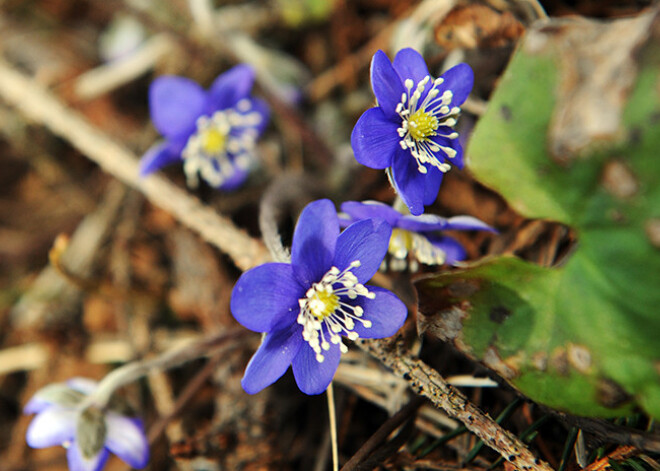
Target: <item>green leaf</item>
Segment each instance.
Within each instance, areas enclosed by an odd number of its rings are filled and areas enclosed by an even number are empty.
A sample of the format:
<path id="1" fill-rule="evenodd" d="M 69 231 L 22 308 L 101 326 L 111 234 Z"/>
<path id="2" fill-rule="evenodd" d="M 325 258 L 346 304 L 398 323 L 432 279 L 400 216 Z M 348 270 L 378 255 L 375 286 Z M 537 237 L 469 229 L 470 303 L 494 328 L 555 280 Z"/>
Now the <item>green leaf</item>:
<path id="1" fill-rule="evenodd" d="M 453 342 L 459 349 L 487 364 L 530 398 L 555 408 L 587 416 L 613 416 L 628 413 L 636 404 L 660 420 L 660 96 L 660 23 L 651 14 L 605 24 L 567 19 L 532 29 L 512 60 L 475 131 L 469 149 L 469 166 L 475 177 L 498 192 L 525 217 L 548 219 L 571 226 L 577 235 L 577 246 L 560 267 L 541 267 L 516 258 L 498 257 L 458 270 L 417 281 L 422 328 Z"/>

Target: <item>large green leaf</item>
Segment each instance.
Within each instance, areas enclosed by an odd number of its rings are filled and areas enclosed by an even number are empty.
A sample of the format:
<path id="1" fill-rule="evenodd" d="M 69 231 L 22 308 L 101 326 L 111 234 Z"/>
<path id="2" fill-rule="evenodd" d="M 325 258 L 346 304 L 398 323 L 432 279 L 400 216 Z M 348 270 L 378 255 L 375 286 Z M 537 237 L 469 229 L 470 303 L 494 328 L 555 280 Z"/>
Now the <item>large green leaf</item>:
<path id="1" fill-rule="evenodd" d="M 469 149 L 469 167 L 478 180 L 496 190 L 523 216 L 553 220 L 573 227 L 578 241 L 575 249 L 560 267 L 544 268 L 512 257 L 494 258 L 460 270 L 419 280 L 416 284 L 419 293 L 421 325 L 497 371 L 526 395 L 546 405 L 581 415 L 610 416 L 626 413 L 636 404 L 660 420 L 660 114 L 660 23 L 650 13 L 642 17 L 603 24 L 578 20 L 560 21 L 532 29 L 514 56 L 475 131 Z"/>

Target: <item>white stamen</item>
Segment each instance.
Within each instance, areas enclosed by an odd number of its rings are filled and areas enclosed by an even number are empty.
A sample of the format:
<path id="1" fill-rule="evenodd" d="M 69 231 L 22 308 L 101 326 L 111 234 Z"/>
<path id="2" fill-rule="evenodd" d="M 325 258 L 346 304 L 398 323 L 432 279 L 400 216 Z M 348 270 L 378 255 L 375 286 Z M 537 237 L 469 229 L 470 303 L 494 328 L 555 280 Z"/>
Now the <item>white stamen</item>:
<path id="1" fill-rule="evenodd" d="M 427 265 L 441 265 L 445 263 L 446 257 L 446 253 L 441 249 L 432 244 L 424 235 L 398 228 L 393 230 L 389 245 L 388 252 L 391 257 L 389 265 L 392 270 L 403 271 L 407 266 L 410 272 L 416 272 L 418 267 L 418 262 Z"/>
<path id="2" fill-rule="evenodd" d="M 445 81 L 440 77 L 433 80 L 430 76 L 426 76 L 415 85 L 414 81 L 409 78 L 404 80 L 404 85 L 407 91 L 402 94 L 401 101 L 397 104 L 395 111 L 401 118 L 401 125 L 397 130 L 400 147 L 404 150 L 409 150 L 417 162 L 419 172 L 423 174 L 428 173 L 427 165 L 433 166 L 444 173 L 452 167 L 444 161 L 444 157 L 451 159 L 457 155 L 457 151 L 451 147 L 443 146 L 432 140 L 435 135 L 454 140 L 458 138 L 458 133 L 454 132 L 449 133 L 439 128 L 453 127 L 456 123 L 455 117 L 461 112 L 459 107 L 450 107 L 454 94 L 452 90 L 443 90 L 439 88 Z M 421 98 L 429 84 L 431 88 L 420 103 Z"/>
<path id="3" fill-rule="evenodd" d="M 197 130 L 189 139 L 182 153 L 184 169 L 188 186 L 195 188 L 198 184 L 198 175 L 214 187 L 218 187 L 235 175 L 236 168 L 247 169 L 252 163 L 258 134 L 255 128 L 262 122 L 262 115 L 255 111 L 250 111 L 251 104 L 250 100 L 244 99 L 238 102 L 235 109 L 228 109 L 217 111 L 211 116 L 203 116 L 198 119 L 196 124 Z M 216 139 L 209 145 L 210 137 Z"/>
<path id="4" fill-rule="evenodd" d="M 375 300 L 375 293 L 370 292 L 365 286 L 361 284 L 351 270 L 361 265 L 360 260 L 355 260 L 345 269 L 341 271 L 336 267 L 332 267 L 322 278 L 319 282 L 315 283 L 307 291 L 304 298 L 299 299 L 300 312 L 297 317 L 297 322 L 303 326 L 303 338 L 315 352 L 317 361 L 322 362 L 324 358 L 323 351 L 329 350 L 330 344 L 339 345 L 340 351 L 344 353 L 348 350 L 341 340 L 341 335 L 345 336 L 352 340 L 359 338 L 359 334 L 353 330 L 359 322 L 364 327 L 369 329 L 372 325 L 371 321 L 363 319 L 364 309 L 347 301 L 356 299 L 360 296 Z"/>

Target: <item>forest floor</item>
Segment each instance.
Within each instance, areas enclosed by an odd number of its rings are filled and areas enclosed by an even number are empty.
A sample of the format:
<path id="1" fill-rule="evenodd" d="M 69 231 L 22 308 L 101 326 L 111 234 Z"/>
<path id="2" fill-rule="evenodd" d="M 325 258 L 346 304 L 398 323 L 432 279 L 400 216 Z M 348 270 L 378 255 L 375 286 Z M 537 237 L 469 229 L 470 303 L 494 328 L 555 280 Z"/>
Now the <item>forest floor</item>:
<path id="1" fill-rule="evenodd" d="M 475 87 L 463 110 L 461 126 L 468 131 L 480 117 L 514 49 L 531 23 L 543 17 L 579 16 L 605 20 L 636 15 L 651 1 L 535 0 L 357 0 L 183 1 L 4 0 L 0 5 L 0 413 L 0 471 L 67 470 L 66 454 L 60 446 L 36 450 L 26 446 L 25 434 L 32 417 L 21 413 L 25 404 L 42 386 L 80 376 L 98 380 L 117 366 L 133 360 L 154 358 L 165 350 L 209 336 L 217 340 L 206 355 L 167 372 L 155 371 L 121 391 L 143 419 L 151 445 L 150 470 L 332 470 L 330 433 L 326 397 L 301 394 L 290 373 L 258 395 L 247 395 L 239 384 L 247 363 L 260 343 L 260 335 L 241 328 L 231 315 L 229 297 L 241 272 L 270 259 L 259 233 L 258 207 L 271 184 L 292 185 L 297 194 L 281 221 L 286 241 L 298 211 L 312 199 L 393 201 L 394 194 L 383 172 L 360 166 L 352 159 L 350 133 L 360 114 L 375 103 L 369 82 L 369 62 L 378 48 L 392 54 L 410 43 L 422 49 L 432 72 L 465 60 L 475 71 Z M 629 444 L 634 433 L 654 427 L 643 413 L 603 425 L 554 412 L 521 397 L 492 372 L 435 338 L 417 338 L 415 295 L 410 272 L 378 274 L 373 281 L 396 292 L 409 308 L 409 317 L 398 338 L 411 348 L 406 354 L 457 387 L 469 402 L 462 409 L 483 411 L 482 434 L 494 430 L 495 449 L 479 445 L 479 437 L 461 427 L 461 417 L 419 397 L 396 366 L 388 365 L 388 343 L 353 346 L 343 359 L 334 382 L 340 464 L 346 469 L 479 470 L 520 467 L 500 457 L 511 445 L 498 434 L 518 437 L 524 452 L 555 469 L 658 469 L 658 448 Z M 244 61 L 257 69 L 255 92 L 271 107 L 271 123 L 258 143 L 261 164 L 242 188 L 226 194 L 204 186 L 188 190 L 180 166 L 172 165 L 154 177 L 138 178 L 136 161 L 159 138 L 149 116 L 148 91 L 152 79 L 165 74 L 183 75 L 207 87 L 217 75 Z M 472 232 L 456 234 L 472 260 L 506 252 L 543 264 L 560 242 L 550 228 L 517 215 L 498 195 L 475 182 L 468 169 L 449 171 L 430 212 L 447 217 L 467 213 L 497 228 L 500 234 Z M 124 462 L 112 457 L 106 470 L 129 469 Z M 423 268 L 425 274 L 452 269 L 446 266 Z M 56 239 L 63 249 L 51 256 Z M 123 57 L 112 60 L 124 43 Z M 503 428 L 490 428 L 495 417 Z"/>

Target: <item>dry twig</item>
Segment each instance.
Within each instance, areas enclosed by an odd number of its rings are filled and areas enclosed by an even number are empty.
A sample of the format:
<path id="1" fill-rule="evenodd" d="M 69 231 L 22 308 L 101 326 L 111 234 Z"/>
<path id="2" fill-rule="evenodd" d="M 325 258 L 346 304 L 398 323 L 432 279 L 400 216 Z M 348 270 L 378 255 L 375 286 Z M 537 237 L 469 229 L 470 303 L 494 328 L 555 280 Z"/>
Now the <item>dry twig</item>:
<path id="1" fill-rule="evenodd" d="M 357 340 L 357 345 L 378 359 L 385 365 L 404 378 L 416 393 L 427 398 L 435 405 L 446 411 L 450 416 L 459 420 L 471 431 L 518 469 L 522 471 L 536 470 L 541 471 L 548 471 L 553 470 L 548 464 L 537 458 L 530 452 L 526 445 L 467 400 L 465 396 L 447 384 L 438 372 L 420 360 L 413 357 L 398 344 L 379 340 Z"/>
<path id="2" fill-rule="evenodd" d="M 138 159 L 127 149 L 91 125 L 79 114 L 69 109 L 52 94 L 25 75 L 17 71 L 4 61 L 0 60 L 0 97 L 12 106 L 18 109 L 28 118 L 46 126 L 54 133 L 69 141 L 73 146 L 113 176 L 142 192 L 151 202 L 172 214 L 183 224 L 197 232 L 208 241 L 230 256 L 239 268 L 244 270 L 269 260 L 268 253 L 261 242 L 248 236 L 245 232 L 239 229 L 228 219 L 218 214 L 197 199 L 159 175 L 140 178 L 138 174 Z"/>

